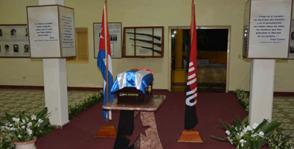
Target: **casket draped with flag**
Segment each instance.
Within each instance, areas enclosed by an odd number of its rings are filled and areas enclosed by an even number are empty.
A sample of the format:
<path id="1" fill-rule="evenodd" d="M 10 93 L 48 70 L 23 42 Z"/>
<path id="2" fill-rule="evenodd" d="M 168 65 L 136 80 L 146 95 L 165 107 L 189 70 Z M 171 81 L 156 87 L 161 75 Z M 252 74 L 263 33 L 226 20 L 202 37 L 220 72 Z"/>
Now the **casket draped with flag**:
<path id="1" fill-rule="evenodd" d="M 150 70 L 144 69 L 132 69 L 118 74 L 114 83 L 111 90 L 111 94 L 115 94 L 117 95 L 118 103 L 139 103 L 143 102 L 148 99 L 152 93 L 153 74 Z"/>

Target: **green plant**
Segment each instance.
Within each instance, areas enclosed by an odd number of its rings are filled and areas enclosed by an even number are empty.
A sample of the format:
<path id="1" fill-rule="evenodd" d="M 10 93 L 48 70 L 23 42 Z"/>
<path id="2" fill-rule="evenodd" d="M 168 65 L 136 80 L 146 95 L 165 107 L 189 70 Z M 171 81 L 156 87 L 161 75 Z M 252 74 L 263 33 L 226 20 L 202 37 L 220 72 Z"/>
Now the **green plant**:
<path id="1" fill-rule="evenodd" d="M 249 109 L 249 92 L 238 89 L 238 90 L 235 91 L 235 94 L 241 105 L 245 110 L 246 111 L 250 110 Z"/>
<path id="2" fill-rule="evenodd" d="M 11 138 L 6 135 L 4 135 L 0 133 L 0 149 L 14 149 L 14 145 L 10 142 L 12 142 Z"/>
<path id="3" fill-rule="evenodd" d="M 6 113 L 2 123 L 0 125 L 0 129 L 3 135 L 8 137 L 12 140 L 18 142 L 29 141 L 34 139 L 48 132 L 51 128 L 48 117 L 47 109 L 45 108 L 39 112 L 35 114 L 31 114 L 31 115 L 24 112 L 20 112 L 14 115 Z"/>
<path id="4" fill-rule="evenodd" d="M 242 99 L 247 98 L 249 97 L 249 93 L 246 91 L 239 89 L 238 88 L 235 92 L 236 95 L 238 99 Z"/>
<path id="5" fill-rule="evenodd" d="M 293 149 L 292 144 L 290 142 L 290 137 L 288 136 L 284 136 L 286 135 L 282 134 L 281 129 L 278 129 L 274 131 L 267 139 L 268 145 L 270 149 Z"/>
<path id="6" fill-rule="evenodd" d="M 94 105 L 99 102 L 102 97 L 102 93 L 100 91 L 98 94 L 91 96 L 84 100 L 72 106 L 69 106 L 69 118 L 71 119 L 77 115 L 81 112 L 85 110 L 93 105 Z"/>
<path id="7" fill-rule="evenodd" d="M 270 122 L 266 120 L 264 120 L 259 124 L 255 124 L 252 126 L 250 126 L 247 120 L 242 120 L 244 121 L 236 120 L 238 121 L 234 121 L 232 125 L 225 123 L 223 125 L 226 130 L 227 140 L 232 144 L 236 146 L 236 148 L 241 149 L 260 149 L 263 145 L 267 143 L 267 138 L 273 133 L 275 129 L 279 127 L 280 123 L 274 122 L 275 121 Z"/>

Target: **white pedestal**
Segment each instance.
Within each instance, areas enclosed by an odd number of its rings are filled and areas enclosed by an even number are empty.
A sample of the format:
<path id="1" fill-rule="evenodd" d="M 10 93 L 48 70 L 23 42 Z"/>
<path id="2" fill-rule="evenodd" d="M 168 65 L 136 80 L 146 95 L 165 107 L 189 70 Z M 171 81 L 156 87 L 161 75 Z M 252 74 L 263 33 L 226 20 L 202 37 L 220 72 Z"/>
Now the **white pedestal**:
<path id="1" fill-rule="evenodd" d="M 68 113 L 68 101 L 67 88 L 66 67 L 66 59 L 43 59 L 44 86 L 45 96 L 45 105 L 48 109 L 50 122 L 52 125 L 61 126 L 69 122 Z"/>
<path id="2" fill-rule="evenodd" d="M 66 60 L 64 59 L 43 59 L 44 84 L 45 98 L 45 105 L 48 109 L 49 113 L 50 124 L 58 126 L 62 126 L 67 123 L 68 123 L 68 105 L 67 88 L 66 67 Z"/>
<path id="3" fill-rule="evenodd" d="M 60 59 L 43 59 L 44 86 L 45 98 L 45 105 L 48 109 L 49 115 L 49 119 L 51 124 L 57 126 L 62 126 L 67 123 L 69 122 L 68 113 L 68 101 L 67 88 L 66 67 L 66 59 L 62 58 L 58 58 Z M 64 1 L 65 0 L 38 0 L 38 4 L 40 5 L 44 5 L 57 4 L 63 5 Z"/>
<path id="4" fill-rule="evenodd" d="M 264 118 L 265 119 L 271 120 L 272 116 L 273 93 L 274 91 L 274 82 L 275 64 L 275 60 L 271 59 L 253 59 L 252 62 L 251 78 L 250 95 L 249 116 L 249 121 L 250 125 L 262 122 Z"/>

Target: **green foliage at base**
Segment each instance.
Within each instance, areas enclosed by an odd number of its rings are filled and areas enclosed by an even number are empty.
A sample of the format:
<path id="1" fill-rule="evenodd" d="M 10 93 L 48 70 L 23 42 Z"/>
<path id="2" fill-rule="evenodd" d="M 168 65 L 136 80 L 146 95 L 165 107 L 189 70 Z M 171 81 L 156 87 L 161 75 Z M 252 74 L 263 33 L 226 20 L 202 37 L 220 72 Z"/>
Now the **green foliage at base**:
<path id="1" fill-rule="evenodd" d="M 1 133 L 0 134 L 0 149 L 14 149 L 14 145 L 11 143 L 12 141 L 10 137 L 8 137 L 5 135 Z"/>
<path id="2" fill-rule="evenodd" d="M 266 137 L 261 138 L 256 134 L 252 134 L 250 135 L 258 138 L 252 139 L 256 141 L 255 142 L 255 143 L 249 140 L 245 140 L 243 137 L 244 133 L 247 133 L 247 138 L 249 133 L 251 133 L 251 129 L 256 126 L 256 125 L 250 128 L 248 124 L 248 120 L 247 118 L 242 121 L 236 121 L 231 125 L 227 124 L 226 123 L 224 127 L 228 130 L 226 131 L 227 137 L 228 135 L 227 140 L 232 144 L 236 146 L 236 148 L 246 148 L 250 149 L 254 148 L 258 149 L 261 148 L 262 144 L 267 144 L 267 146 L 271 149 L 294 149 L 293 145 L 290 142 L 290 137 L 283 134 L 282 131 L 279 126 L 276 126 L 277 122 L 263 122 L 261 123 L 266 123 L 264 126 L 269 125 L 266 127 L 275 129 L 271 130 L 270 135 L 264 136 Z M 235 94 L 242 107 L 248 112 L 249 110 L 249 92 L 247 91 L 241 90 L 239 89 L 235 91 Z M 256 145 L 250 146 L 247 145 L 252 143 Z M 274 123 L 274 125 L 270 124 Z M 241 135 L 242 137 L 239 136 Z"/>
<path id="3" fill-rule="evenodd" d="M 268 143 L 268 139 L 272 134 L 280 125 L 280 123 L 274 121 L 270 122 L 267 120 L 263 120 L 261 123 L 257 124 L 253 124 L 253 126 L 249 125 L 248 121 L 247 120 L 243 120 L 243 121 L 238 120 L 233 122 L 233 124 L 227 124 L 227 123 L 223 125 L 226 130 L 227 140 L 238 149 L 261 149 L 262 146 Z"/>
<path id="4" fill-rule="evenodd" d="M 31 114 L 29 113 L 23 112 L 19 112 L 15 114 L 10 114 L 6 113 L 4 118 L 1 120 L 0 125 L 0 131 L 1 129 L 0 135 L 1 139 L 0 140 L 0 148 L 13 148 L 14 145 L 13 145 L 12 141 L 20 142 L 24 142 L 33 140 L 38 137 L 48 133 L 51 129 L 52 128 L 49 122 L 48 113 L 48 112 L 47 108 L 44 108 L 44 109 L 36 113 Z"/>
<path id="5" fill-rule="evenodd" d="M 31 115 L 25 112 L 20 112 L 16 114 L 9 114 L 7 113 L 5 117 L 1 118 L 0 123 L 1 128 L 6 128 L 5 123 L 6 122 L 17 122 L 19 121 L 22 122 L 21 118 L 22 119 L 27 120 L 23 123 L 25 124 L 29 124 L 31 127 L 31 123 L 34 124 L 33 122 L 38 122 L 39 118 L 42 118 L 42 123 L 46 122 L 46 123 L 46 127 L 42 125 L 42 130 L 41 128 L 37 128 L 32 132 L 37 132 L 34 134 L 32 134 L 33 135 L 36 137 L 42 136 L 47 134 L 53 131 L 54 127 L 50 125 L 48 125 L 47 124 L 49 124 L 49 120 L 47 118 L 47 111 L 46 107 L 45 109 L 39 112 L 35 113 Z M 84 100 L 72 106 L 69 106 L 69 118 L 71 119 L 76 116 L 81 112 L 92 106 L 96 104 L 100 101 L 102 97 L 102 93 L 100 91 L 98 94 L 91 96 Z M 0 149 L 13 149 L 15 148 L 12 140 L 14 135 L 10 135 L 7 131 L 5 132 L 1 130 L 0 133 Z M 28 132 L 29 134 L 28 134 L 24 133 L 23 134 L 24 138 L 32 137 L 31 136 L 31 131 L 30 129 Z M 13 130 L 9 126 L 9 130 Z M 27 132 L 27 130 L 26 128 L 24 132 Z M 40 120 L 39 123 L 41 122 Z"/>
<path id="6" fill-rule="evenodd" d="M 282 130 L 280 129 L 275 130 L 272 134 L 272 135 L 267 138 L 268 145 L 270 149 L 293 149 L 293 147 L 291 143 L 290 142 L 290 137 L 283 134 L 282 135 Z"/>
<path id="7" fill-rule="evenodd" d="M 245 110 L 246 111 L 248 112 L 249 110 L 249 92 L 238 89 L 238 90 L 235 91 L 235 94 L 237 98 L 241 105 Z"/>
<path id="8" fill-rule="evenodd" d="M 78 103 L 73 105 L 74 106 L 69 106 L 69 119 L 71 119 L 78 115 L 80 112 L 84 111 L 90 107 L 96 104 L 100 101 L 101 101 L 102 95 L 103 94 L 99 93 L 98 94 L 91 96 L 84 100 Z"/>

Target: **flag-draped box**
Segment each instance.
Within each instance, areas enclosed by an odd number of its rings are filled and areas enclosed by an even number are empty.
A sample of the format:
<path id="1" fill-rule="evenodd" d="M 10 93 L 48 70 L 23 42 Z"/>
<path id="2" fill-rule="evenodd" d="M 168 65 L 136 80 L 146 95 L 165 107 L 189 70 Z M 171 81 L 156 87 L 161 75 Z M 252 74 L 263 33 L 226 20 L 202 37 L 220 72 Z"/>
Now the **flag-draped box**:
<path id="1" fill-rule="evenodd" d="M 31 47 L 31 57 L 36 58 L 50 58 L 71 57 L 76 56 L 75 43 L 75 35 L 74 16 L 74 12 L 73 8 L 71 8 L 59 5 L 41 5 L 36 6 L 27 6 L 27 15 L 29 30 L 29 39 Z"/>
<path id="2" fill-rule="evenodd" d="M 150 69 L 132 69 L 118 74 L 114 83 L 111 89 L 111 93 L 117 95 L 118 103 L 142 103 L 150 98 L 152 94 L 153 75 Z"/>

